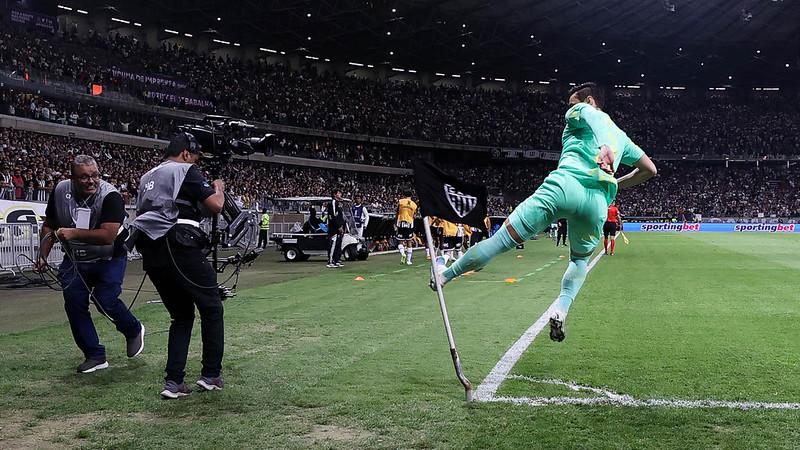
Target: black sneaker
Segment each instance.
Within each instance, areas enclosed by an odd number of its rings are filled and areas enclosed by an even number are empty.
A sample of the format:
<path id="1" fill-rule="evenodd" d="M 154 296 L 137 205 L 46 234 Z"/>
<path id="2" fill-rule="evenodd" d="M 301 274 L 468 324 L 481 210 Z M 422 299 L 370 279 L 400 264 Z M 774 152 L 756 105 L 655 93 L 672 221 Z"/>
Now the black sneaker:
<path id="1" fill-rule="evenodd" d="M 109 364 L 105 358 L 87 358 L 84 362 L 77 367 L 77 373 L 91 373 L 99 370 L 108 368 Z"/>
<path id="2" fill-rule="evenodd" d="M 224 386 L 224 380 L 220 377 L 201 377 L 196 383 L 200 388 L 206 391 L 221 390 Z"/>
<path id="3" fill-rule="evenodd" d="M 145 329 L 144 325 L 140 323 L 140 331 L 138 335 L 134 337 L 127 339 L 127 357 L 132 358 L 138 355 L 143 351 L 144 347 L 144 343 Z"/>
<path id="4" fill-rule="evenodd" d="M 560 320 L 557 314 L 550 318 L 549 322 L 550 328 L 550 339 L 555 342 L 562 342 L 565 338 L 565 334 L 563 326 L 563 320 Z"/>
<path id="5" fill-rule="evenodd" d="M 177 398 L 190 395 L 192 392 L 190 388 L 184 383 L 178 384 L 173 381 L 169 380 L 165 382 L 164 388 L 160 393 L 163 398 L 168 399 L 177 399 Z"/>

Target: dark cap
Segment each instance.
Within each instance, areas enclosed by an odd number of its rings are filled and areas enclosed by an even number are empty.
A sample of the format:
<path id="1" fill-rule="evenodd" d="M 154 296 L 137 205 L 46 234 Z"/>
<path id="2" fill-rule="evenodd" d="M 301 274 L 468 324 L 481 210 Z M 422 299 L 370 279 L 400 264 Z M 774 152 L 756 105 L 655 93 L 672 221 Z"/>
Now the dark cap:
<path id="1" fill-rule="evenodd" d="M 194 154 L 200 154 L 202 147 L 191 133 L 185 132 L 181 132 L 174 135 L 165 151 L 167 156 L 177 156 L 185 149 Z"/>

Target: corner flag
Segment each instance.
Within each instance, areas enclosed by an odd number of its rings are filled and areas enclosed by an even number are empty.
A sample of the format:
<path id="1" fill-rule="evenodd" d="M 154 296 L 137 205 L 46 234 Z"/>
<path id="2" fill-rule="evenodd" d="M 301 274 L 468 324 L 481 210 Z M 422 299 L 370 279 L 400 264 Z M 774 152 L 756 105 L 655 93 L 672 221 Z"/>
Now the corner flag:
<path id="1" fill-rule="evenodd" d="M 454 366 L 457 377 L 464 387 L 467 401 L 472 401 L 472 385 L 463 372 L 449 320 L 444 294 L 441 285 L 433 274 L 438 273 L 438 263 L 430 228 L 429 216 L 435 216 L 453 223 L 459 223 L 485 230 L 484 218 L 487 214 L 487 191 L 484 186 L 467 183 L 446 174 L 430 163 L 416 159 L 413 164 L 416 190 L 423 214 L 423 222 L 428 249 L 431 255 L 432 286 L 436 291 Z"/>

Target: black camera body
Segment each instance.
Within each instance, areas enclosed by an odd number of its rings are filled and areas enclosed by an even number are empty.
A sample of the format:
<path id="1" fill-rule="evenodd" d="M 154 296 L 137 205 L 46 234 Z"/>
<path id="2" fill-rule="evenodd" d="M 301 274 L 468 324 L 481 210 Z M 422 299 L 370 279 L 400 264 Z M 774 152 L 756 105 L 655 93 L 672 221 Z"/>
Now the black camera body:
<path id="1" fill-rule="evenodd" d="M 218 115 L 207 115 L 200 124 L 189 124 L 177 126 L 181 131 L 191 133 L 200 145 L 204 161 L 213 176 L 217 177 L 222 167 L 230 161 L 234 155 L 246 156 L 259 152 L 266 153 L 269 145 L 274 139 L 275 135 L 269 133 L 256 136 L 256 130 L 254 125 L 248 123 L 244 120 Z"/>

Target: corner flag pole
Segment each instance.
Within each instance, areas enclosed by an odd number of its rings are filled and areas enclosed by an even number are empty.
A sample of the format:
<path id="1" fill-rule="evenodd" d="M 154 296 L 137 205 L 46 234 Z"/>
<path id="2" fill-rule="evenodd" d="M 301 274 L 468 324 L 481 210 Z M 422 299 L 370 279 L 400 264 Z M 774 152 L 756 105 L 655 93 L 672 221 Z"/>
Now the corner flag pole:
<path id="1" fill-rule="evenodd" d="M 462 369 L 460 359 L 456 347 L 453 334 L 450 326 L 448 313 L 442 288 L 435 276 L 433 278 L 436 285 L 436 290 L 448 340 L 451 355 L 454 365 L 456 374 L 459 380 L 464 387 L 467 401 L 472 401 L 472 387 L 471 383 L 464 374 Z M 423 219 L 423 221 L 428 249 L 431 255 L 431 266 L 434 274 L 437 273 L 437 268 L 436 255 L 429 223 L 429 219 L 426 215 Z"/>

